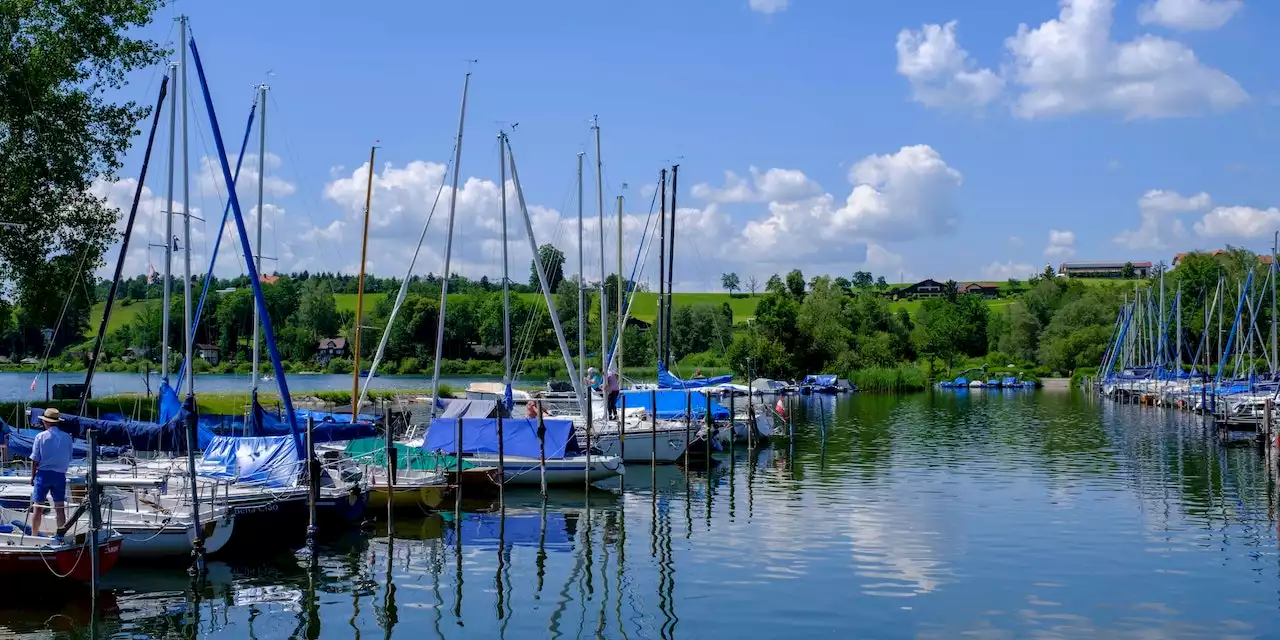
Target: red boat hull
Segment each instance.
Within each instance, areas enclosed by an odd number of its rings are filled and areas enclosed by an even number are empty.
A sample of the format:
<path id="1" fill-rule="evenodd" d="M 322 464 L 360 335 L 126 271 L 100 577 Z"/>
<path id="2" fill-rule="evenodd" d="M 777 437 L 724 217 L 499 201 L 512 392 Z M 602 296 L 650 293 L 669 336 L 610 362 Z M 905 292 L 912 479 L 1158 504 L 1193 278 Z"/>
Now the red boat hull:
<path id="1" fill-rule="evenodd" d="M 92 572 L 91 559 L 86 545 L 82 547 L 65 547 L 54 550 L 48 550 L 36 548 L 8 549 L 0 546 L 0 576 L 21 575 L 60 577 L 67 579 L 81 581 L 90 581 Z M 100 543 L 99 574 L 103 575 L 113 568 L 118 560 L 122 543 L 120 538 Z"/>

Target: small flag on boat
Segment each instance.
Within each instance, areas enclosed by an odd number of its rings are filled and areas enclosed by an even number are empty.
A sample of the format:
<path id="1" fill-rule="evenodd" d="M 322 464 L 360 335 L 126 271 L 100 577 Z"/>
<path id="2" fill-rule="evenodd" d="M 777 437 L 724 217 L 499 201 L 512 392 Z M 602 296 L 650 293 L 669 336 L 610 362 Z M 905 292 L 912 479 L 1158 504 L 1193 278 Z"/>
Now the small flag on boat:
<path id="1" fill-rule="evenodd" d="M 39 377 L 38 373 L 33 379 L 33 380 L 30 386 L 30 390 L 33 391 L 35 390 L 36 386 Z"/>
<path id="2" fill-rule="evenodd" d="M 775 408 L 776 413 L 780 416 L 785 418 L 785 407 L 781 397 L 779 397 L 776 403 Z"/>

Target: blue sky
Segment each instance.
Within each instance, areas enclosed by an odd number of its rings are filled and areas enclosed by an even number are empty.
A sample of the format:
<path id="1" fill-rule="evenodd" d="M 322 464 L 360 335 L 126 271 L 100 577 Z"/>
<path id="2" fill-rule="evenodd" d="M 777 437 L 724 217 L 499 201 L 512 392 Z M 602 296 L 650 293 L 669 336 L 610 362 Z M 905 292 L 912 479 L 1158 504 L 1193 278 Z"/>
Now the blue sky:
<path id="1" fill-rule="evenodd" d="M 627 183 L 627 264 L 634 258 L 659 167 L 680 163 L 677 282 L 680 290 L 714 290 L 723 271 L 760 279 L 798 266 L 808 275 L 867 269 L 889 278 L 1005 279 L 1069 259 L 1166 260 L 1178 251 L 1235 244 L 1263 250 L 1280 223 L 1271 156 L 1280 134 L 1273 122 L 1280 93 L 1266 63 L 1280 47 L 1270 39 L 1280 6 L 1255 0 L 920 0 L 886 3 L 821 0 L 721 0 L 635 3 L 478 1 L 453 3 L 201 2 L 182 0 L 166 8 L 146 34 L 163 41 L 177 38 L 172 15 L 190 14 L 228 146 L 235 153 L 256 82 L 270 83 L 265 254 L 279 260 L 266 269 L 355 270 L 369 145 L 378 141 L 369 269 L 383 275 L 402 275 L 450 157 L 464 72 L 472 71 L 463 154 L 453 269 L 474 276 L 499 274 L 497 129 L 519 122 L 511 137 L 539 242 L 555 241 L 576 269 L 575 154 L 586 150 L 588 218 L 595 214 L 591 115 L 601 119 L 610 269 L 615 262 L 613 199 Z M 207 222 L 196 222 L 196 265 L 203 265 L 221 207 L 218 178 L 204 158 L 214 147 L 199 103 L 192 104 L 192 205 Z M 161 252 L 139 245 L 160 242 L 164 166 L 162 154 L 154 166 L 129 267 L 135 273 L 160 262 Z M 445 216 L 442 205 L 415 273 L 441 272 Z M 137 143 L 118 182 L 100 187 L 112 203 L 128 204 L 141 154 Z M 527 279 L 529 249 L 512 199 L 512 277 Z M 158 71 L 136 75 L 126 96 L 151 102 Z M 256 203 L 256 170 L 251 156 L 240 192 L 247 215 Z M 598 243 L 587 241 L 588 277 L 598 277 Z M 224 254 L 218 272 L 242 272 L 240 260 Z"/>

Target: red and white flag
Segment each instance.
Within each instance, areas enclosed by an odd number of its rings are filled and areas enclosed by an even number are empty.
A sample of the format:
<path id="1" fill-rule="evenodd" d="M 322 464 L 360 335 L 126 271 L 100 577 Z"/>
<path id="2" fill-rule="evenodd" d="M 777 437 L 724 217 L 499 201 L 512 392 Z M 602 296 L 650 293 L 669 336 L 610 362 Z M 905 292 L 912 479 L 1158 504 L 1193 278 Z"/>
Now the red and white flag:
<path id="1" fill-rule="evenodd" d="M 39 375 L 38 373 L 33 379 L 33 380 L 30 386 L 30 390 L 33 391 L 35 390 L 37 381 L 38 381 Z"/>
<path id="2" fill-rule="evenodd" d="M 780 416 L 785 418 L 785 407 L 781 397 L 779 397 L 775 406 L 775 410 Z"/>

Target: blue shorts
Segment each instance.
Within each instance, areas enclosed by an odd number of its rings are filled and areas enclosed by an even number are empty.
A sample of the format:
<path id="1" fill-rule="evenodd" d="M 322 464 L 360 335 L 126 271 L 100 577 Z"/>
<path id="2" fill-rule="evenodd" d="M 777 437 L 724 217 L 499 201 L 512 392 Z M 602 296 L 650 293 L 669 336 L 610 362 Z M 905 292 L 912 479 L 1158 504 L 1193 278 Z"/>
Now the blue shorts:
<path id="1" fill-rule="evenodd" d="M 66 503 L 66 473 L 40 470 L 35 474 L 32 498 L 32 504 L 42 503 L 47 498 L 52 498 L 53 503 Z"/>

